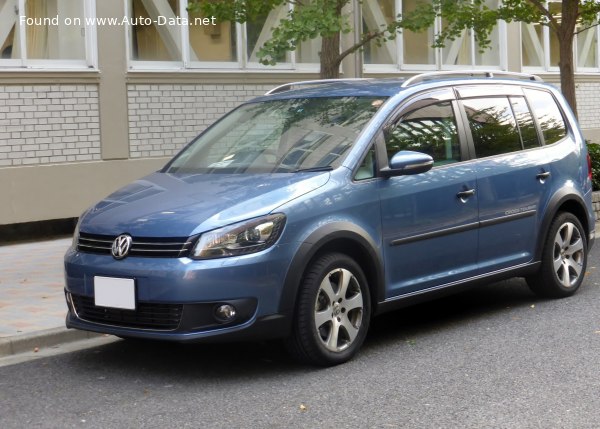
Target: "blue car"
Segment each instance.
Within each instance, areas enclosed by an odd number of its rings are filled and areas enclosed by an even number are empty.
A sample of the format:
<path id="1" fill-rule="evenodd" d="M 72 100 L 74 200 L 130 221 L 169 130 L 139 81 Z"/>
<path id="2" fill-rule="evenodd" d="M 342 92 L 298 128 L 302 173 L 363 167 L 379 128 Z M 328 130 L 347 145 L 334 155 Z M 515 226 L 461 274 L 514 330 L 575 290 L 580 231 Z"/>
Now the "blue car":
<path id="1" fill-rule="evenodd" d="M 525 277 L 530 288 L 540 296 L 558 298 L 575 294 L 584 279 L 588 253 L 595 239 L 590 160 L 577 121 L 559 91 L 528 74 L 442 73 L 423 74 L 410 79 L 369 79 L 314 81 L 286 84 L 236 108 L 193 140 L 161 170 L 122 188 L 86 211 L 79 220 L 72 246 L 65 255 L 67 327 L 133 338 L 184 341 L 283 339 L 291 355 L 303 361 L 322 366 L 340 364 L 354 357 L 365 339 L 371 319 L 378 314 L 479 284 L 516 276 Z"/>

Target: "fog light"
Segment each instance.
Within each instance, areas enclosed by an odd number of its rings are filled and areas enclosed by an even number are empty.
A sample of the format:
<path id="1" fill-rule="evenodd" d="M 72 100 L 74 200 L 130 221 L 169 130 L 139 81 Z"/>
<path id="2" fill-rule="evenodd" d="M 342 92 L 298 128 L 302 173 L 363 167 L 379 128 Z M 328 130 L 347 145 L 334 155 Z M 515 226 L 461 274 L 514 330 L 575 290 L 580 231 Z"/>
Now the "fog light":
<path id="1" fill-rule="evenodd" d="M 236 311 L 235 307 L 229 304 L 224 304 L 217 307 L 215 311 L 215 316 L 219 321 L 224 322 L 229 322 L 234 319 L 236 315 Z"/>

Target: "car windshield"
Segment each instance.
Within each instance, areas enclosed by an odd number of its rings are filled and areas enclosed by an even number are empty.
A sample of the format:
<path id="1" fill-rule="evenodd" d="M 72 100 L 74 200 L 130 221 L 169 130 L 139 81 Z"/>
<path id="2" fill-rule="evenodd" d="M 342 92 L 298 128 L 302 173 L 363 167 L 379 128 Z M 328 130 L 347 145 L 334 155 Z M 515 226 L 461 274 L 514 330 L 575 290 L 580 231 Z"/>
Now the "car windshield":
<path id="1" fill-rule="evenodd" d="M 245 104 L 232 112 L 202 134 L 179 154 L 167 168 L 166 173 L 282 173 L 333 169 L 340 165 L 344 156 L 352 146 L 361 130 L 385 101 L 385 97 L 346 97 L 324 98 L 320 97 L 271 100 Z"/>

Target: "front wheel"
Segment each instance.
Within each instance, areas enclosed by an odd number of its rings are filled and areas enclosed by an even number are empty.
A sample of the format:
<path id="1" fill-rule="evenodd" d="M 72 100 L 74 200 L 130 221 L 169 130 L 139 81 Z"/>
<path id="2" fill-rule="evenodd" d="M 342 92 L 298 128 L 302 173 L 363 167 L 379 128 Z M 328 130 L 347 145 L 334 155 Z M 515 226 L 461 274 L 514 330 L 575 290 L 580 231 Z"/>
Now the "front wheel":
<path id="1" fill-rule="evenodd" d="M 559 298 L 570 296 L 574 294 L 580 286 L 584 277 L 587 264 L 587 244 L 585 231 L 577 217 L 570 213 L 564 212 L 558 215 L 552 223 L 542 253 L 542 262 L 540 270 L 533 276 L 527 278 L 528 285 L 537 294 L 544 297 Z"/>
<path id="2" fill-rule="evenodd" d="M 351 258 L 343 254 L 331 253 L 319 258 L 311 264 L 304 276 L 300 288 L 296 309 L 292 335 L 286 342 L 287 348 L 294 357 L 302 361 L 317 365 L 326 366 L 339 364 L 350 360 L 361 346 L 366 336 L 370 319 L 370 297 L 366 278 L 360 266 Z"/>

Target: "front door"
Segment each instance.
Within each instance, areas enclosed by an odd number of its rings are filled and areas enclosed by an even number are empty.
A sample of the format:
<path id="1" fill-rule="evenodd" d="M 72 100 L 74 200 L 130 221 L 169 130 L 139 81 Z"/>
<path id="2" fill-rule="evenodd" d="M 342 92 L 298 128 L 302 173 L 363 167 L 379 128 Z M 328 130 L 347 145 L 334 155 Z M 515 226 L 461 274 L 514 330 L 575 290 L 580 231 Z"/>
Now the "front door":
<path id="1" fill-rule="evenodd" d="M 441 94 L 428 95 L 412 102 L 398 115 L 398 119 L 385 129 L 384 136 L 388 157 L 401 150 L 411 150 L 426 153 L 433 157 L 434 163 L 432 170 L 422 174 L 388 178 L 380 182 L 380 195 L 387 290 L 386 299 L 412 293 L 462 280 L 477 274 L 478 198 L 476 191 L 476 176 L 472 163 L 466 162 L 465 148 L 460 139 L 455 115 L 456 107 L 451 90 Z"/>

